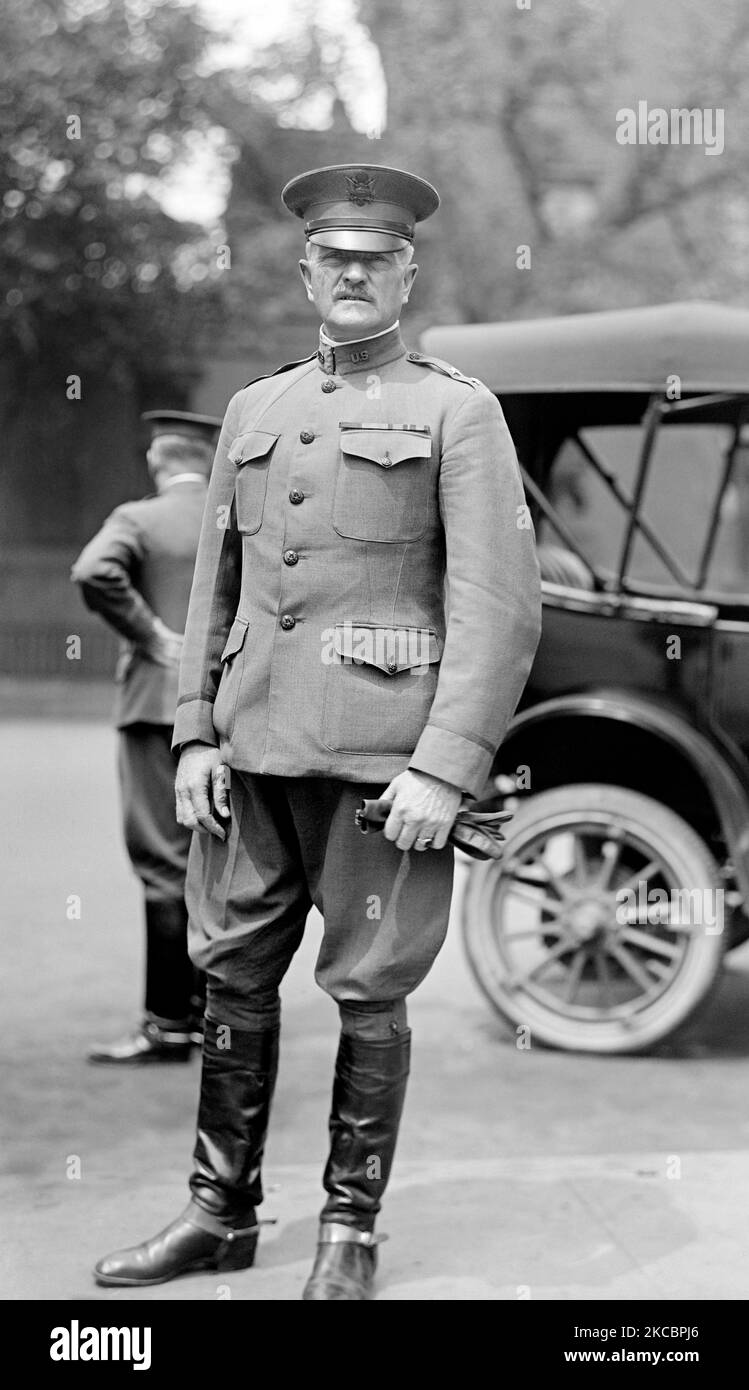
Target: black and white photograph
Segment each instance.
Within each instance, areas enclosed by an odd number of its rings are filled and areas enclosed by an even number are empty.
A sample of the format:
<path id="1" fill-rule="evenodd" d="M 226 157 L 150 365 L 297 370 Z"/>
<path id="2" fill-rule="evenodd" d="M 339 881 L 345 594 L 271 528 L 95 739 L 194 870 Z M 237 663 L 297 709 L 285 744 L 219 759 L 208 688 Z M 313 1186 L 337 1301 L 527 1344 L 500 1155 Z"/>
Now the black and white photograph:
<path id="1" fill-rule="evenodd" d="M 0 1298 L 11 1326 L 22 1302 L 37 1314 L 34 1353 L 46 1379 L 137 1370 L 165 1376 L 189 1326 L 182 1303 L 236 1305 L 202 1313 L 204 1341 L 245 1323 L 252 1301 L 490 1302 L 551 1372 L 575 1363 L 716 1368 L 710 1327 L 740 1347 L 735 1305 L 749 1298 L 749 7 L 738 0 L 255 0 L 0 0 L 0 760 L 5 778 L 2 861 L 3 1022 Z"/>

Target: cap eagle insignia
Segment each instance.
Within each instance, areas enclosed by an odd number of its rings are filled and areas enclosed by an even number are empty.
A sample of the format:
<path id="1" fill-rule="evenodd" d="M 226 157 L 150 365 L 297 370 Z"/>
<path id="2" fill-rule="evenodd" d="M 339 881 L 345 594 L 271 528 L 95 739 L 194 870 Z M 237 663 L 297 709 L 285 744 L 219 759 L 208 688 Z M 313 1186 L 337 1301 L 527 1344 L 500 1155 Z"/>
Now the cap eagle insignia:
<path id="1" fill-rule="evenodd" d="M 374 201 L 375 193 L 374 177 L 362 171 L 346 177 L 349 201 L 358 206 L 362 207 Z"/>

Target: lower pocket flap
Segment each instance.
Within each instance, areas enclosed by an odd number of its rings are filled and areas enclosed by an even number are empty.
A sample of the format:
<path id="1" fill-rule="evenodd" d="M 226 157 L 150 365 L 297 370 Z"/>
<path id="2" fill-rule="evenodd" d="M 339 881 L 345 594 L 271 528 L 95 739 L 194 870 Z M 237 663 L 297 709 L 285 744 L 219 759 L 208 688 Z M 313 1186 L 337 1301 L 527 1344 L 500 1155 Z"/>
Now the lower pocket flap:
<path id="1" fill-rule="evenodd" d="M 432 450 L 432 441 L 429 435 L 412 431 L 388 429 L 363 429 L 346 428 L 341 431 L 341 449 L 344 454 L 362 458 L 387 468 L 411 459 L 430 458 Z"/>
<path id="2" fill-rule="evenodd" d="M 229 460 L 238 466 L 249 461 L 265 458 L 279 437 L 278 434 L 265 431 L 253 430 L 236 437 L 229 448 L 228 453 Z"/>
<path id="3" fill-rule="evenodd" d="M 337 654 L 347 661 L 376 667 L 385 673 L 393 675 L 406 670 L 411 670 L 432 664 L 440 659 L 442 645 L 435 631 L 429 628 L 394 627 L 388 628 L 370 624 L 344 623 L 336 625 L 334 632 L 334 648 Z"/>
<path id="4" fill-rule="evenodd" d="M 244 643 L 248 627 L 248 621 L 240 618 L 235 618 L 229 633 L 226 644 L 221 654 L 220 660 L 224 661 L 235 654 L 240 651 Z"/>

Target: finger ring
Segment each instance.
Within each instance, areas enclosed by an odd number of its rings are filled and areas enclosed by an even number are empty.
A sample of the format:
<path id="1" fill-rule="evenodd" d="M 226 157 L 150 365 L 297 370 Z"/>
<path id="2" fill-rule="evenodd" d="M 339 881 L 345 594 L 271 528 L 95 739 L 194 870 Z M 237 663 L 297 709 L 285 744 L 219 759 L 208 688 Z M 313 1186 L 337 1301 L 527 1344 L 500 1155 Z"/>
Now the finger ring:
<path id="1" fill-rule="evenodd" d="M 417 843 L 426 847 L 432 843 L 433 837 L 420 837 L 417 839 Z"/>

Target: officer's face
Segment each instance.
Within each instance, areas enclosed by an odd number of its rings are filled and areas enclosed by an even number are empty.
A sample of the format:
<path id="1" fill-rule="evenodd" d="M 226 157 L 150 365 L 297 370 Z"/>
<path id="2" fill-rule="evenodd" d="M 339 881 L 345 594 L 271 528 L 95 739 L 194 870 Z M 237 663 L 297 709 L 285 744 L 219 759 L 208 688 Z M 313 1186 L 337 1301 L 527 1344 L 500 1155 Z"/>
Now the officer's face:
<path id="1" fill-rule="evenodd" d="M 299 263 L 309 298 L 313 301 L 330 336 L 341 341 L 353 341 L 384 330 L 397 320 L 402 306 L 408 299 L 417 268 L 415 264 L 407 264 L 401 253 L 358 252 L 316 246 L 310 250 L 310 258 Z"/>

